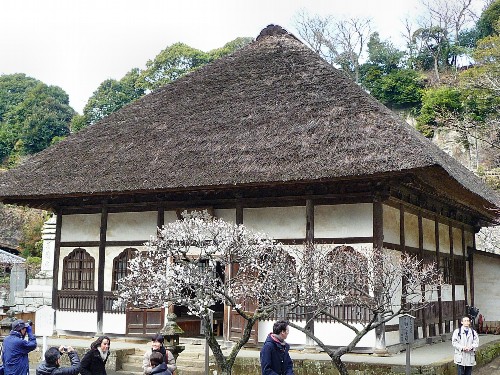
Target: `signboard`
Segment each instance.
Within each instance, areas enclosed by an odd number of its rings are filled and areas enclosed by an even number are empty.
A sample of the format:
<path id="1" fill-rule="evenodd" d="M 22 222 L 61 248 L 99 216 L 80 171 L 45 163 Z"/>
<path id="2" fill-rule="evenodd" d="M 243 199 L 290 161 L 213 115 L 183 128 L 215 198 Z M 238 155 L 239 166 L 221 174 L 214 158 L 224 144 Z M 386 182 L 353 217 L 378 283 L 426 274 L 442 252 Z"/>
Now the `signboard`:
<path id="1" fill-rule="evenodd" d="M 51 306 L 44 305 L 39 309 L 35 312 L 36 332 L 37 336 L 52 336 L 54 331 L 54 315 L 55 311 Z"/>
<path id="2" fill-rule="evenodd" d="M 400 343 L 405 344 L 410 344 L 414 342 L 414 322 L 415 318 L 412 316 L 407 314 L 403 314 L 399 319 L 399 325 Z"/>

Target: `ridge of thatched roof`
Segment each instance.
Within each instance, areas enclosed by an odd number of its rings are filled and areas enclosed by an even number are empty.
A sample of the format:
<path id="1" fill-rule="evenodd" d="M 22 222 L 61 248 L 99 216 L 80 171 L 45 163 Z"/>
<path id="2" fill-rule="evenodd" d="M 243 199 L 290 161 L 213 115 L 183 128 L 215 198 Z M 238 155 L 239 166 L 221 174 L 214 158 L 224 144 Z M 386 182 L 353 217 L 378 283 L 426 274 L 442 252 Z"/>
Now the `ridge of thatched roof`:
<path id="1" fill-rule="evenodd" d="M 123 192 L 147 192 L 214 187 L 340 179 L 398 172 L 434 170 L 453 181 L 465 192 L 496 206 L 499 198 L 475 176 L 363 90 L 342 73 L 327 63 L 293 36 L 273 25 L 262 32 L 258 40 L 228 56 L 215 61 L 151 93 L 95 124 L 41 152 L 17 168 L 2 175 L 0 183 L 0 199 L 42 199 L 46 197 L 105 194 Z"/>

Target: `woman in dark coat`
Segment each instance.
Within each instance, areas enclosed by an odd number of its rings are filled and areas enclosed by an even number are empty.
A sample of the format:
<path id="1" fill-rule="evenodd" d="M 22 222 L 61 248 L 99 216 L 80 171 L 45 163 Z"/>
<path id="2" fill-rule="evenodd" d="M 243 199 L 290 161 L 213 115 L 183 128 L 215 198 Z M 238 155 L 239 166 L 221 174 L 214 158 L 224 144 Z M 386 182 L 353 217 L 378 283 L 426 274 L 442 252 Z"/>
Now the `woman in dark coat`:
<path id="1" fill-rule="evenodd" d="M 80 374 L 85 375 L 106 375 L 105 365 L 110 353 L 109 350 L 110 345 L 110 341 L 109 337 L 105 336 L 100 336 L 96 341 L 91 344 L 90 350 L 86 353 L 81 362 L 81 367 Z"/>

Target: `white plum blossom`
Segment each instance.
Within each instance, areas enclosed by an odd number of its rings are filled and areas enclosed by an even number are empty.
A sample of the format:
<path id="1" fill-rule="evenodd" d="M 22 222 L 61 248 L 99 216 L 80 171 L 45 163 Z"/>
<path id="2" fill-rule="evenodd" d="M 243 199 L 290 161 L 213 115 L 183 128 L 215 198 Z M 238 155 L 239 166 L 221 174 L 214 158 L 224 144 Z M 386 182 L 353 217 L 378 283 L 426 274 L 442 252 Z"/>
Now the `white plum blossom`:
<path id="1" fill-rule="evenodd" d="M 291 301 L 295 292 L 292 287 L 292 278 L 293 264 L 282 246 L 263 234 L 253 232 L 241 225 L 232 224 L 210 216 L 207 212 L 184 213 L 184 218 L 159 228 L 157 236 L 148 243 L 148 250 L 137 254 L 129 263 L 128 275 L 119 281 L 118 300 L 117 304 L 128 304 L 141 307 L 155 307 L 173 304 L 186 307 L 190 314 L 200 317 L 210 346 L 222 373 L 229 374 L 238 352 L 249 339 L 252 327 L 259 319 L 266 317 L 285 301 Z M 246 322 L 241 338 L 226 359 L 214 335 L 209 319 L 210 307 L 217 303 L 223 303 L 238 313 Z M 246 309 L 250 301 L 253 306 L 251 310 Z M 225 270 L 225 274 L 217 273 L 220 269 Z"/>
<path id="2" fill-rule="evenodd" d="M 300 325 L 290 322 L 291 326 L 301 331 L 311 338 L 329 355 L 340 374 L 347 375 L 347 370 L 340 357 L 351 351 L 367 333 L 403 313 L 410 313 L 428 306 L 429 298 L 433 298 L 442 281 L 434 263 L 426 263 L 415 256 L 400 252 L 383 249 L 357 249 L 347 246 L 319 245 L 308 244 L 301 249 L 295 249 L 294 254 L 296 261 L 295 279 L 297 294 L 293 305 L 303 309 L 306 319 Z M 348 328 L 354 333 L 353 338 L 348 345 L 334 348 L 327 346 L 308 328 L 309 323 L 320 317 L 325 317 Z M 357 324 L 337 313 L 339 306 L 352 305 L 361 316 Z M 282 309 L 280 318 L 293 319 L 294 311 L 290 309 Z"/>

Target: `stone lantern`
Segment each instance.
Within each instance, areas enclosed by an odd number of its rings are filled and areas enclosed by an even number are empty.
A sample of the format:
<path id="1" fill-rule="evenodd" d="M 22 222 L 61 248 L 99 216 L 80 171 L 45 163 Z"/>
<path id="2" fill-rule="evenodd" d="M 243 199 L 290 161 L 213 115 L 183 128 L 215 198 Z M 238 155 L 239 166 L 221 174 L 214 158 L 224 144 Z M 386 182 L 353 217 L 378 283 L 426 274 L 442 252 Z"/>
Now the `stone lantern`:
<path id="1" fill-rule="evenodd" d="M 6 314 L 7 316 L 3 319 L 0 322 L 0 339 L 2 342 L 4 338 L 9 335 L 12 328 L 12 323 L 17 319 L 13 316 L 15 315 L 14 311 L 10 310 L 8 310 Z"/>
<path id="2" fill-rule="evenodd" d="M 179 338 L 184 332 L 178 325 L 176 322 L 177 318 L 176 314 L 172 313 L 167 314 L 165 325 L 160 332 L 164 337 L 165 341 L 164 345 L 173 355 L 176 360 L 178 356 L 186 347 L 179 345 Z"/>

